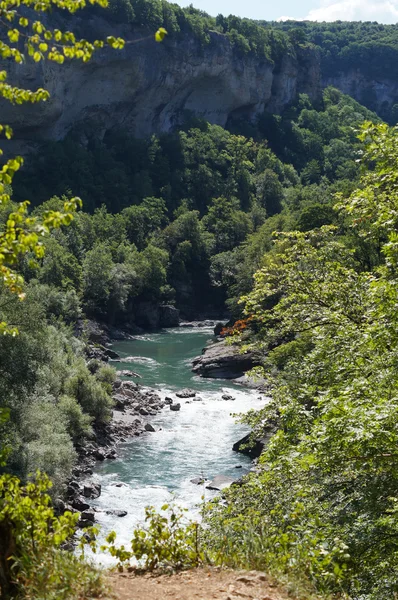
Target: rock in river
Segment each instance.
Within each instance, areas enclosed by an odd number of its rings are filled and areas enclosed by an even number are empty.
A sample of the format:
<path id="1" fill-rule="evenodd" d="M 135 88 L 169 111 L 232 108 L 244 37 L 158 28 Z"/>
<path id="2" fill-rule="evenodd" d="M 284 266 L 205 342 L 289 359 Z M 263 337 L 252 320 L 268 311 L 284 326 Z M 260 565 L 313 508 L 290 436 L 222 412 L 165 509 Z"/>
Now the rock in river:
<path id="1" fill-rule="evenodd" d="M 179 398 L 193 398 L 196 396 L 196 392 L 194 390 L 188 389 L 186 388 L 176 393 L 176 396 Z"/>
<path id="2" fill-rule="evenodd" d="M 127 511 L 121 510 L 106 510 L 106 514 L 109 515 L 120 517 L 124 517 L 128 514 Z"/>
<path id="3" fill-rule="evenodd" d="M 234 379 L 242 376 L 246 372 L 258 364 L 253 354 L 249 352 L 241 354 L 238 346 L 232 346 L 226 345 L 225 341 L 214 344 L 204 349 L 202 355 L 193 361 L 193 372 L 204 377 L 213 378 Z"/>
<path id="4" fill-rule="evenodd" d="M 92 483 L 85 484 L 83 490 L 84 497 L 93 499 L 98 498 L 101 494 L 101 485 L 97 483 L 91 482 Z"/>
<path id="5" fill-rule="evenodd" d="M 217 475 L 206 485 L 206 489 L 220 491 L 229 487 L 233 484 L 235 480 L 232 478 L 227 476 L 221 475 Z"/>
<path id="6" fill-rule="evenodd" d="M 277 430 L 273 427 L 269 427 L 268 431 L 267 431 L 263 437 L 253 440 L 249 447 L 244 447 L 249 443 L 251 434 L 248 434 L 241 439 L 232 446 L 232 450 L 249 456 L 253 459 L 259 457 L 268 443 L 273 434 Z"/>
<path id="7" fill-rule="evenodd" d="M 170 410 L 173 411 L 180 411 L 181 407 L 181 404 L 179 403 L 174 404 L 170 405 Z"/>

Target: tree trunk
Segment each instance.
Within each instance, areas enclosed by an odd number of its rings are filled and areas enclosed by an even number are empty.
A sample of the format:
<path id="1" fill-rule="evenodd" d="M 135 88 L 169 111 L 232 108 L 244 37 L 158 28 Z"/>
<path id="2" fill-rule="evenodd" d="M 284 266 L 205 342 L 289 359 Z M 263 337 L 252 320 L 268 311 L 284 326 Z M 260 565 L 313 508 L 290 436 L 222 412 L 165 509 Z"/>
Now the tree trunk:
<path id="1" fill-rule="evenodd" d="M 0 598 L 3 600 L 10 599 L 15 596 L 16 586 L 12 573 L 13 562 L 12 557 L 15 556 L 16 548 L 12 525 L 7 519 L 0 522 L 0 587 L 1 591 Z"/>

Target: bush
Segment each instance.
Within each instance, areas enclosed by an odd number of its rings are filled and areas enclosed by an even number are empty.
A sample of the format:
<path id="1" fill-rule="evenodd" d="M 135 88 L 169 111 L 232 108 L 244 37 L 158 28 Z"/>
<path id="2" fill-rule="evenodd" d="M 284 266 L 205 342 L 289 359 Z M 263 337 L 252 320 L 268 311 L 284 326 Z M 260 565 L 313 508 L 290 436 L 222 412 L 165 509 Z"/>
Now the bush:
<path id="1" fill-rule="evenodd" d="M 164 568 L 181 569 L 190 568 L 199 566 L 205 559 L 200 547 L 199 533 L 200 529 L 198 524 L 184 519 L 184 510 L 166 504 L 161 508 L 161 512 L 157 512 L 153 507 L 145 507 L 145 518 L 146 526 L 139 528 L 134 531 L 131 543 L 132 551 L 126 550 L 124 546 L 118 548 L 115 546 L 116 534 L 112 531 L 106 538 L 108 545 L 103 546 L 102 550 L 107 550 L 111 555 L 119 560 L 119 569 L 123 570 L 123 565 L 128 564 L 131 558 L 135 558 L 143 569 L 151 571 Z"/>
<path id="2" fill-rule="evenodd" d="M 63 544 L 70 539 L 74 532 L 78 517 L 66 511 L 63 516 L 56 518 L 47 492 L 52 485 L 47 477 L 38 473 L 36 482 L 22 486 L 19 480 L 15 477 L 4 475 L 0 477 L 0 581 L 1 599 L 23 598 L 27 600 L 83 600 L 99 596 L 104 587 L 101 574 L 83 560 L 83 555 L 79 556 L 62 549 Z"/>
<path id="3" fill-rule="evenodd" d="M 100 381 L 97 380 L 90 372 L 84 363 L 82 358 L 77 366 L 76 373 L 66 382 L 65 389 L 66 394 L 76 399 L 84 412 L 91 416 L 96 424 L 101 424 L 106 423 L 110 420 L 111 416 L 112 399 L 109 392 Z"/>

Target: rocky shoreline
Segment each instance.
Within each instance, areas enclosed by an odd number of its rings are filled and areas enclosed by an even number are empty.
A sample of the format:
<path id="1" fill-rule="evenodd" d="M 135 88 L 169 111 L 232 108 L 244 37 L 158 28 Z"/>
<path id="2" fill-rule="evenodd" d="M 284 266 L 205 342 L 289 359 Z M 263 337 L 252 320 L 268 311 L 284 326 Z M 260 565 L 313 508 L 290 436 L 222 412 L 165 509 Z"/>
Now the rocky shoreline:
<path id="1" fill-rule="evenodd" d="M 95 430 L 93 439 L 88 440 L 78 448 L 78 462 L 72 473 L 72 479 L 68 482 L 66 500 L 57 500 L 57 507 L 60 512 L 68 510 L 74 513 L 81 512 L 77 526 L 83 528 L 94 524 L 96 509 L 92 507 L 90 501 L 99 497 L 101 493 L 101 485 L 89 479 L 94 472 L 96 463 L 106 460 L 114 460 L 118 458 L 117 448 L 119 444 L 135 436 L 139 436 L 156 431 L 150 421 L 151 417 L 155 416 L 167 405 L 154 390 L 142 386 L 134 382 L 118 378 L 114 383 L 113 390 L 113 398 L 115 405 L 110 423 Z M 123 514 L 106 511 L 110 514 L 121 517 L 128 513 Z"/>
<path id="2" fill-rule="evenodd" d="M 114 460 L 118 458 L 118 445 L 132 438 L 156 432 L 150 420 L 166 407 L 172 411 L 179 411 L 181 407 L 179 399 L 195 400 L 196 393 L 191 390 L 183 390 L 175 393 L 176 399 L 160 396 L 158 392 L 131 380 L 141 376 L 130 370 L 117 371 L 117 377 L 114 383 L 112 396 L 114 403 L 111 421 L 106 425 L 96 429 L 93 437 L 77 448 L 78 461 L 72 472 L 72 479 L 68 482 L 66 499 L 56 501 L 57 509 L 61 513 L 67 510 L 80 513 L 78 527 L 83 528 L 91 526 L 95 523 L 98 510 L 92 506 L 92 501 L 101 495 L 101 486 L 92 479 L 97 461 Z M 244 373 L 255 365 L 256 361 L 252 354 L 241 355 L 236 347 L 226 345 L 224 340 L 203 349 L 202 355 L 193 361 L 193 372 L 203 377 L 213 377 L 226 379 L 264 391 L 263 382 L 250 380 Z M 94 360 L 103 362 L 116 361 L 120 358 L 110 347 L 113 341 L 132 338 L 131 332 L 116 330 L 104 330 L 98 323 L 91 321 L 85 324 L 85 332 L 87 339 L 86 353 L 88 361 Z M 180 327 L 214 327 L 217 321 L 199 321 L 181 322 Z M 113 511 L 109 509 L 106 513 L 121 517 L 126 515 L 127 511 Z"/>

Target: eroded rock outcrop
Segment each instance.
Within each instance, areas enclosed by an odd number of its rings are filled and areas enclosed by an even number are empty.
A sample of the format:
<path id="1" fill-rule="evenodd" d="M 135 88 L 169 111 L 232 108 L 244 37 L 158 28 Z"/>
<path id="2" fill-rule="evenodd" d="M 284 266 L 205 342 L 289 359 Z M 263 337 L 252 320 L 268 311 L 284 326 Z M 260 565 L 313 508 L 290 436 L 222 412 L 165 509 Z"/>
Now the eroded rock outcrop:
<path id="1" fill-rule="evenodd" d="M 240 353 L 240 347 L 227 345 L 224 340 L 205 348 L 201 356 L 195 359 L 194 358 L 192 371 L 195 373 L 204 377 L 228 379 L 235 379 L 241 377 L 249 370 L 258 364 L 255 356 L 251 352 Z"/>
<path id="2" fill-rule="evenodd" d="M 180 39 L 167 39 L 158 45 L 150 34 L 139 32 L 134 33 L 126 26 L 116 26 L 94 17 L 84 22 L 84 28 L 97 38 L 111 34 L 121 36 L 128 42 L 123 50 L 117 51 L 106 49 L 97 52 L 89 63 L 83 64 L 75 61 L 59 66 L 54 63 L 29 61 L 21 65 L 9 63 L 9 83 L 33 89 L 44 86 L 52 95 L 49 101 L 35 105 L 12 106 L 4 101 L 0 102 L 1 119 L 12 126 L 17 140 L 61 139 L 73 128 L 83 123 L 86 128 L 90 122 L 95 123 L 95 132 L 101 139 L 108 129 L 118 126 L 138 137 L 168 131 L 180 123 L 188 110 L 212 123 L 224 126 L 229 118 L 236 116 L 254 117 L 265 109 L 278 113 L 301 92 L 308 93 L 313 99 L 320 95 L 320 62 L 318 52 L 313 49 L 298 48 L 296 56 L 285 54 L 277 64 L 250 54 L 242 57 L 231 45 L 227 37 L 220 33 L 210 32 L 211 42 L 202 48 L 199 42 L 188 35 Z M 83 142 L 84 126 L 80 131 Z M 77 18 L 76 27 L 82 26 Z"/>

